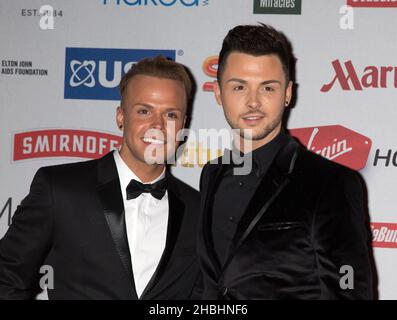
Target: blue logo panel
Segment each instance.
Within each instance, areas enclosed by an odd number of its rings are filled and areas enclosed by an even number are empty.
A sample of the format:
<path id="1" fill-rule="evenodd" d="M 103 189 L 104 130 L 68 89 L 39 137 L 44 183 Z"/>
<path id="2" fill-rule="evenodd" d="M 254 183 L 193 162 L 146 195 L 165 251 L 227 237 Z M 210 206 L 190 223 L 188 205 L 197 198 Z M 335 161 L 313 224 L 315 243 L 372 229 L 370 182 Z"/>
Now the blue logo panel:
<path id="1" fill-rule="evenodd" d="M 115 100 L 120 100 L 119 88 L 119 84 L 122 77 L 131 67 L 135 63 L 145 58 L 161 55 L 175 61 L 176 54 L 175 50 L 156 50 L 134 49 L 111 49 L 89 48 L 66 48 L 65 69 L 64 98 L 69 99 Z"/>

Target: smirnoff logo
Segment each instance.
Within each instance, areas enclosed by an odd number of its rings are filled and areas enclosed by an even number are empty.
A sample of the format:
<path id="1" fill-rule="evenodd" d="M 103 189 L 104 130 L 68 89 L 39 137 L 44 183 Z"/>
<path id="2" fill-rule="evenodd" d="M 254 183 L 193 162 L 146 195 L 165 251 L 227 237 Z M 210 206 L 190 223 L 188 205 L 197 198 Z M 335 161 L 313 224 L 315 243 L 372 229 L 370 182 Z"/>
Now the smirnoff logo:
<path id="1" fill-rule="evenodd" d="M 344 62 L 345 70 L 344 70 L 340 61 L 335 59 L 332 64 L 335 74 L 332 80 L 328 83 L 322 86 L 321 92 L 329 92 L 337 82 L 340 84 L 341 88 L 345 91 L 355 90 L 360 91 L 371 88 L 386 88 L 390 86 L 397 88 L 397 66 L 366 66 L 362 72 L 357 72 L 351 60 Z"/>
<path id="2" fill-rule="evenodd" d="M 397 223 L 371 223 L 372 239 L 372 247 L 391 248 L 397 248 Z"/>
<path id="3" fill-rule="evenodd" d="M 290 131 L 291 135 L 298 139 L 307 149 L 328 159 L 336 162 L 355 170 L 362 170 L 366 165 L 371 147 L 372 143 L 371 139 L 351 130 L 339 125 L 333 125 L 331 126 L 323 126 L 306 128 L 292 129 Z"/>
<path id="4" fill-rule="evenodd" d="M 81 130 L 59 129 L 42 130 L 18 133 L 14 135 L 13 150 L 13 161 L 35 158 L 64 157 L 73 157 L 94 159 L 103 156 L 110 151 L 121 146 L 122 137 L 106 133 L 93 131 Z"/>
<path id="5" fill-rule="evenodd" d="M 397 7 L 397 0 L 347 0 L 347 5 L 354 7 Z"/>

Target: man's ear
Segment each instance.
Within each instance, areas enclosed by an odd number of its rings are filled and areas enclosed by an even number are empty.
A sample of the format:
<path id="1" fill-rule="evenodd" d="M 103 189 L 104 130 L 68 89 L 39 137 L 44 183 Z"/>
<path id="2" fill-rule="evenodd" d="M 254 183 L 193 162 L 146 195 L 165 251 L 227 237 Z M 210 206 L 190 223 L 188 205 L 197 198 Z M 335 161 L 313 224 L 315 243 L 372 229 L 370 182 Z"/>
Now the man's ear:
<path id="1" fill-rule="evenodd" d="M 293 82 L 291 81 L 290 80 L 286 89 L 286 94 L 285 98 L 286 106 L 289 106 L 291 102 L 293 94 Z"/>
<path id="2" fill-rule="evenodd" d="M 221 107 L 222 105 L 221 90 L 220 85 L 218 81 L 215 81 L 214 86 L 214 87 L 215 98 L 217 102 Z"/>
<path id="3" fill-rule="evenodd" d="M 117 127 L 121 130 L 123 129 L 124 125 L 124 111 L 122 106 L 118 106 L 116 110 L 116 121 Z"/>

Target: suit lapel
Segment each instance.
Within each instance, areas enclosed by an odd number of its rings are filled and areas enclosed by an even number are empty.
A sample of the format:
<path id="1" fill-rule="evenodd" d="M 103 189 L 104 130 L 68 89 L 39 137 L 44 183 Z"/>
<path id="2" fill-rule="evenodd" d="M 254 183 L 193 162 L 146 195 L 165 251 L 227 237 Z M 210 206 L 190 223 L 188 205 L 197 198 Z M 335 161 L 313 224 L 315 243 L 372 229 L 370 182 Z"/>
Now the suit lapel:
<path id="1" fill-rule="evenodd" d="M 131 260 L 125 222 L 125 214 L 121 190 L 117 170 L 112 153 L 109 154 L 98 160 L 98 184 L 97 189 L 102 205 L 104 214 L 113 239 L 114 245 L 124 267 L 126 273 L 131 282 L 134 294 L 137 297 L 132 269 Z"/>
<path id="2" fill-rule="evenodd" d="M 161 278 L 170 259 L 177 240 L 179 235 L 180 228 L 183 220 L 185 205 L 180 199 L 180 195 L 174 177 L 167 171 L 166 176 L 167 174 L 168 185 L 167 189 L 168 193 L 169 209 L 168 223 L 166 241 L 165 248 L 155 272 L 141 295 L 141 299 L 147 299 L 147 296 L 149 296 L 156 285 Z"/>
<path id="3" fill-rule="evenodd" d="M 244 240 L 246 239 L 260 219 L 267 211 L 270 206 L 277 197 L 288 184 L 290 182 L 289 175 L 292 172 L 298 152 L 298 144 L 291 137 L 289 140 L 276 156 L 272 164 L 260 183 L 253 197 L 250 201 L 239 223 L 230 247 L 229 254 L 223 267 L 223 271 L 227 267 L 233 258 L 236 251 Z"/>

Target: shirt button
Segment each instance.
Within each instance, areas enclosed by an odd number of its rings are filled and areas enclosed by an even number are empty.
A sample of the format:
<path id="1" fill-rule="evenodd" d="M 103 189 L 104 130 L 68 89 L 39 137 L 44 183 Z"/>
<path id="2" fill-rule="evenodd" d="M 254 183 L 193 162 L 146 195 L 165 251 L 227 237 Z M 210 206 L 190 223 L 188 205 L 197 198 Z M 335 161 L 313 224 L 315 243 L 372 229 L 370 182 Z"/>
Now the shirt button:
<path id="1" fill-rule="evenodd" d="M 229 219 L 231 222 L 234 222 L 234 217 L 232 216 L 230 216 Z"/>
<path id="2" fill-rule="evenodd" d="M 243 187 L 244 186 L 244 182 L 240 181 L 239 184 L 240 187 Z"/>

